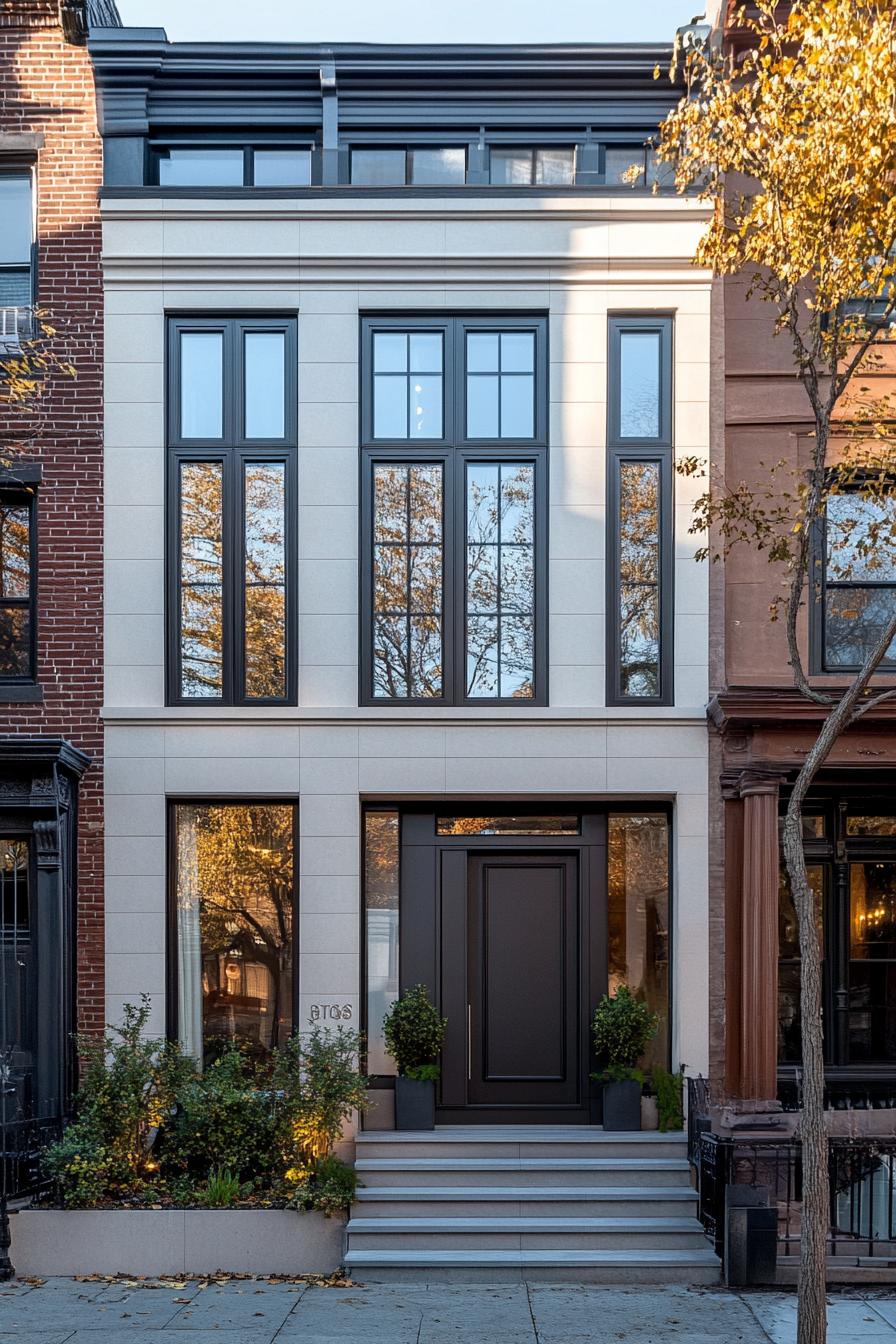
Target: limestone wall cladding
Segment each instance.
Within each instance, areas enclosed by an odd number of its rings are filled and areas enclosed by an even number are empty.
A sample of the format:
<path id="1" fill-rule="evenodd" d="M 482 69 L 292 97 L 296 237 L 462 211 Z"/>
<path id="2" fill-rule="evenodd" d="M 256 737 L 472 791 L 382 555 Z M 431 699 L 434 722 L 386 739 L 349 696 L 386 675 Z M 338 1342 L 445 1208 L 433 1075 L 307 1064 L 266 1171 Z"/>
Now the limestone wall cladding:
<path id="1" fill-rule="evenodd" d="M 552 199 L 355 199 L 346 196 L 310 201 L 109 200 L 103 204 L 107 355 L 106 476 L 107 1004 L 111 1015 L 142 989 L 153 997 L 156 1028 L 162 1030 L 165 982 L 166 798 L 300 796 L 300 1021 L 319 1002 L 359 1003 L 360 803 L 365 799 L 564 797 L 674 800 L 675 1051 L 696 1071 L 707 1062 L 707 571 L 693 560 L 696 541 L 687 534 L 696 482 L 675 481 L 675 706 L 659 710 L 605 707 L 605 493 L 607 316 L 618 311 L 674 313 L 676 451 L 706 455 L 709 441 L 710 279 L 689 264 L 705 215 L 697 204 L 657 198 Z M 549 704 L 548 708 L 358 708 L 358 333 L 360 312 L 534 310 L 549 313 L 550 403 Z M 164 326 L 166 313 L 267 310 L 299 312 L 298 594 L 299 706 L 291 709 L 164 708 Z"/>

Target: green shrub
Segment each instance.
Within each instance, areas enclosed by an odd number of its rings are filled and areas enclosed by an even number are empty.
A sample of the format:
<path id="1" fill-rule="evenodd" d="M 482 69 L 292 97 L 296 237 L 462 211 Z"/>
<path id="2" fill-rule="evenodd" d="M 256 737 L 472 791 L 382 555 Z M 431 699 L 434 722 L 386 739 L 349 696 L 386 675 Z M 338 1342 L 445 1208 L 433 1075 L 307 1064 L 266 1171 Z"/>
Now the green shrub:
<path id="1" fill-rule="evenodd" d="M 239 1182 L 269 1175 L 278 1165 L 275 1107 L 270 1089 L 270 1076 L 259 1072 L 239 1048 L 232 1046 L 200 1075 L 194 1076 L 180 1092 L 177 1113 L 168 1126 L 161 1149 L 166 1170 L 183 1172 L 197 1179 L 203 1177 L 210 1167 L 230 1171 Z"/>
<path id="2" fill-rule="evenodd" d="M 659 1016 L 650 1011 L 646 1004 L 634 997 L 627 986 L 620 985 L 613 996 L 604 995 L 594 1014 L 592 1026 L 596 1053 L 604 1063 L 604 1072 L 600 1076 L 609 1081 L 623 1081 L 627 1079 L 643 1082 L 643 1075 L 634 1067 L 659 1027 Z"/>
<path id="3" fill-rule="evenodd" d="M 75 1100 L 78 1121 L 69 1126 L 62 1139 L 45 1150 L 43 1160 L 47 1172 L 60 1184 L 64 1203 L 88 1207 L 104 1198 L 139 1194 L 148 1182 L 155 1179 L 158 1166 L 153 1149 L 159 1129 L 171 1113 L 177 1096 L 195 1071 L 192 1061 L 184 1057 L 176 1043 L 145 1038 L 143 1034 L 150 1014 L 150 999 L 143 995 L 140 1006 L 124 1005 L 122 1026 L 108 1029 L 99 1037 L 78 1036 L 77 1049 L 83 1063 L 83 1080 Z"/>
<path id="4" fill-rule="evenodd" d="M 334 1029 L 315 1027 L 304 1036 L 294 1035 L 274 1054 L 272 1072 L 281 1148 L 293 1166 L 302 1167 L 328 1156 L 341 1134 L 344 1122 L 353 1111 L 365 1109 L 367 1080 L 359 1071 L 358 1059 L 363 1049 L 363 1038 L 351 1029 L 341 1026 Z"/>
<path id="5" fill-rule="evenodd" d="M 674 1074 L 660 1066 L 655 1066 L 652 1072 L 652 1085 L 657 1101 L 659 1129 L 662 1133 L 672 1130 L 682 1130 L 684 1126 L 683 1095 L 684 1081 L 684 1071 L 680 1070 Z"/>
<path id="6" fill-rule="evenodd" d="M 239 1199 L 243 1189 L 241 1182 L 229 1169 L 221 1167 L 210 1170 L 205 1190 L 201 1194 L 201 1201 L 206 1208 L 229 1208 Z"/>
<path id="7" fill-rule="evenodd" d="M 411 1078 L 421 1078 L 421 1069 L 425 1068 L 429 1080 L 438 1079 L 439 1071 L 436 1061 L 442 1047 L 447 1020 L 442 1018 L 430 1000 L 426 986 L 419 984 L 404 992 L 392 1005 L 384 1020 L 386 1049 L 395 1060 L 399 1075 Z"/>
<path id="8" fill-rule="evenodd" d="M 348 1210 L 355 1197 L 358 1182 L 355 1170 L 331 1154 L 318 1160 L 300 1171 L 293 1171 L 287 1174 L 297 1180 L 290 1202 L 291 1206 L 307 1211 L 315 1210 L 322 1212 L 328 1217 L 341 1214 Z"/>

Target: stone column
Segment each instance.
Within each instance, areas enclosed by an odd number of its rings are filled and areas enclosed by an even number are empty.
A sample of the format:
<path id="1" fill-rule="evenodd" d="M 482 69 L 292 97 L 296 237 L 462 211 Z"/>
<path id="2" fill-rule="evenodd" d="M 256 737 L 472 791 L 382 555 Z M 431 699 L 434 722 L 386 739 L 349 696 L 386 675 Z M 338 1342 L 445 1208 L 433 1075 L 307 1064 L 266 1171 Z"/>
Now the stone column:
<path id="1" fill-rule="evenodd" d="M 741 1014 L 740 1059 L 741 1095 L 745 1100 L 770 1101 L 777 1097 L 777 1015 L 779 853 L 778 830 L 778 778 L 748 773 L 742 777 L 740 791 L 744 806 L 742 903 L 741 908 Z"/>

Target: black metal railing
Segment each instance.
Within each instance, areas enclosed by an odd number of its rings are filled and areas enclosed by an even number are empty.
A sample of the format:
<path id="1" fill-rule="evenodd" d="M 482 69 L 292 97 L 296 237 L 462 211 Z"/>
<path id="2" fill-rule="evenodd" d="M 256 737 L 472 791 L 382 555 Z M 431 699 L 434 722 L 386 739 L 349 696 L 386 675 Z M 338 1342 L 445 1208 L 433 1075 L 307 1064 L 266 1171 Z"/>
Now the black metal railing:
<path id="1" fill-rule="evenodd" d="M 699 1136 L 695 1156 L 701 1222 L 720 1255 L 723 1249 L 726 1190 L 731 1185 L 749 1186 L 767 1191 L 768 1203 L 777 1210 L 779 1255 L 798 1256 L 801 1231 L 803 1155 L 800 1142 L 763 1139 L 747 1141 L 705 1132 Z M 896 1257 L 896 1138 L 870 1137 L 829 1139 L 828 1182 L 829 1212 L 828 1256 L 832 1257 Z"/>

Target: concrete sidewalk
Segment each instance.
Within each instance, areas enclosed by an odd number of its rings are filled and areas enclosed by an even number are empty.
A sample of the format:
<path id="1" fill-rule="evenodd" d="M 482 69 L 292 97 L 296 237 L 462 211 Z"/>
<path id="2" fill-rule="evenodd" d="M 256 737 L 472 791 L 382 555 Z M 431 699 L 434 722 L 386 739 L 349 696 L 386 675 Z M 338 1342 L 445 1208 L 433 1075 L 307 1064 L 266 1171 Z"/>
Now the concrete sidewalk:
<path id="1" fill-rule="evenodd" d="M 41 1284 L 15 1283 L 0 1286 L 0 1341 L 28 1344 L 245 1344 L 434 1344 L 665 1344 L 791 1344 L 795 1337 L 795 1297 L 779 1293 L 737 1293 L 714 1289 L 528 1285 L 493 1286 L 324 1287 L 256 1280 L 147 1282 L 50 1279 Z M 896 1343 L 896 1295 L 874 1292 L 830 1297 L 829 1336 L 830 1344 Z"/>

